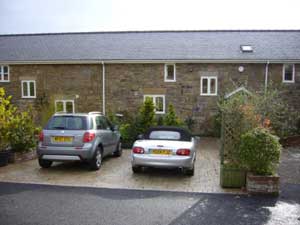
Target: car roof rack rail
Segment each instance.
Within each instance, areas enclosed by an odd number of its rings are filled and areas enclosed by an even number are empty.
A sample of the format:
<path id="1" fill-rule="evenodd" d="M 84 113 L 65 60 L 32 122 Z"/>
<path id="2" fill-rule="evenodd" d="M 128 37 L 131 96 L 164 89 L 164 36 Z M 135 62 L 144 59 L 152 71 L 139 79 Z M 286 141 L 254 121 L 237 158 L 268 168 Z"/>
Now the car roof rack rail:
<path id="1" fill-rule="evenodd" d="M 92 114 L 101 114 L 102 116 L 102 112 L 94 111 L 88 113 L 89 115 Z"/>

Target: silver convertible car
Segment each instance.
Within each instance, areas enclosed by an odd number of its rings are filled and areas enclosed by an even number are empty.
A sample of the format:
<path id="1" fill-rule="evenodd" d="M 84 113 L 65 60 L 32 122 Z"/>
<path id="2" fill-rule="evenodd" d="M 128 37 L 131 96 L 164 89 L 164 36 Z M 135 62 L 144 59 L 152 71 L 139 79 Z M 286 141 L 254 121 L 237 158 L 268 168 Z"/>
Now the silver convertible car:
<path id="1" fill-rule="evenodd" d="M 175 127 L 160 126 L 151 128 L 143 135 L 139 135 L 138 140 L 134 144 L 132 150 L 132 169 L 134 173 L 140 172 L 143 167 L 174 168 L 181 168 L 183 172 L 187 175 L 194 176 L 194 166 L 196 158 L 196 141 L 186 129 Z"/>

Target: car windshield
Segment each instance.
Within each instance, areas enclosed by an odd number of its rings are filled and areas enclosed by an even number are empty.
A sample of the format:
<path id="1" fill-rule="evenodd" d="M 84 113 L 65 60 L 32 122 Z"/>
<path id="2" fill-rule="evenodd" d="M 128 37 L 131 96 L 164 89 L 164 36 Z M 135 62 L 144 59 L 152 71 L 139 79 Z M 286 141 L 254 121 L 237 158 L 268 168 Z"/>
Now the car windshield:
<path id="1" fill-rule="evenodd" d="M 87 121 L 86 117 L 80 116 L 53 116 L 47 125 L 46 129 L 51 130 L 86 130 L 87 128 Z"/>
<path id="2" fill-rule="evenodd" d="M 180 132 L 174 131 L 152 131 L 149 136 L 149 139 L 162 140 L 180 140 L 181 137 Z"/>

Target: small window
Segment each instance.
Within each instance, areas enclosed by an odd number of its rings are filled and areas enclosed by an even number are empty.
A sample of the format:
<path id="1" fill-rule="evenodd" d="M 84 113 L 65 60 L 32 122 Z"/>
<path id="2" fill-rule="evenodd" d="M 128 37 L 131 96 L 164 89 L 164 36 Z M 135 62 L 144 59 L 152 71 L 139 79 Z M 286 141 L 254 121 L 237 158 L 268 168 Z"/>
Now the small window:
<path id="1" fill-rule="evenodd" d="M 241 45 L 240 47 L 242 52 L 248 53 L 247 52 L 249 53 L 253 52 L 253 47 L 250 45 Z"/>
<path id="2" fill-rule="evenodd" d="M 208 76 L 210 77 L 201 77 L 201 81 L 200 85 L 201 89 L 201 93 L 200 94 L 204 96 L 216 96 L 217 94 L 217 77 L 213 76 Z"/>
<path id="3" fill-rule="evenodd" d="M 284 64 L 283 67 L 283 82 L 286 83 L 294 83 L 295 81 L 295 65 L 293 64 Z"/>
<path id="4" fill-rule="evenodd" d="M 108 123 L 105 118 L 101 116 L 97 116 L 95 120 L 96 121 L 96 125 L 98 130 L 109 130 L 110 128 L 109 124 Z"/>
<path id="5" fill-rule="evenodd" d="M 181 136 L 179 132 L 175 131 L 152 131 L 149 136 L 149 139 L 164 140 L 180 140 Z"/>
<path id="6" fill-rule="evenodd" d="M 7 82 L 11 81 L 9 79 L 9 67 L 7 66 L 0 66 L 0 82 Z"/>
<path id="7" fill-rule="evenodd" d="M 55 111 L 58 112 L 74 113 L 75 111 L 74 104 L 74 100 L 56 100 L 55 103 Z"/>
<path id="8" fill-rule="evenodd" d="M 152 100 L 155 107 L 155 113 L 158 114 L 164 114 L 165 112 L 165 96 L 163 95 L 144 95 L 144 102 L 146 99 L 150 99 Z"/>
<path id="9" fill-rule="evenodd" d="M 35 80 L 24 80 L 22 82 L 21 80 L 22 89 L 21 87 L 22 91 L 22 98 L 36 98 L 36 84 Z"/>
<path id="10" fill-rule="evenodd" d="M 165 64 L 165 74 L 164 78 L 165 82 L 175 82 L 176 80 L 176 68 L 175 64 Z"/>

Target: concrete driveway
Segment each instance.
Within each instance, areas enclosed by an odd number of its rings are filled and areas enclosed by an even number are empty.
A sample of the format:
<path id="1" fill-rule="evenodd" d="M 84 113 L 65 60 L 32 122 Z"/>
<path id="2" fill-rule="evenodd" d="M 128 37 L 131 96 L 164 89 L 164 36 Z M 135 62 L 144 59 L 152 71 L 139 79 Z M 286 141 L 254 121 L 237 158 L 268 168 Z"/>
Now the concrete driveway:
<path id="1" fill-rule="evenodd" d="M 55 163 L 50 169 L 43 169 L 38 166 L 37 160 L 16 164 L 11 164 L 5 167 L 0 168 L 0 181 L 26 183 L 49 184 L 75 186 L 84 186 L 95 187 L 116 188 L 139 189 L 176 191 L 195 192 L 217 193 L 232 192 L 238 192 L 235 190 L 222 189 L 219 184 L 219 153 L 220 143 L 218 139 L 212 138 L 201 138 L 197 154 L 196 167 L 195 175 L 192 177 L 185 176 L 177 170 L 169 170 L 149 169 L 140 174 L 133 174 L 131 169 L 130 156 L 130 150 L 124 150 L 122 157 L 118 158 L 110 157 L 104 160 L 102 167 L 99 171 L 88 171 L 88 165 L 80 163 Z"/>

